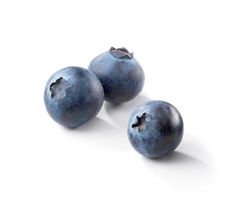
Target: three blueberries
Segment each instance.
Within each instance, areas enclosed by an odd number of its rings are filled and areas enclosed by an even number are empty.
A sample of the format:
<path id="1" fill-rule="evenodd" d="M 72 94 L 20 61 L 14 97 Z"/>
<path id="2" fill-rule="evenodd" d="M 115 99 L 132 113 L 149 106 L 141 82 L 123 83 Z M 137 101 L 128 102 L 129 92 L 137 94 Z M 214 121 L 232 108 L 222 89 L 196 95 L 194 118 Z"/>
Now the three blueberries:
<path id="1" fill-rule="evenodd" d="M 144 85 L 145 77 L 142 67 L 130 52 L 125 48 L 115 48 L 111 47 L 110 50 L 103 53 L 94 58 L 90 63 L 88 70 L 83 68 L 73 66 L 61 69 L 52 75 L 47 82 L 44 93 L 44 100 L 46 108 L 50 116 L 58 123 L 68 128 L 75 128 L 84 124 L 97 115 L 103 104 L 104 100 L 114 104 L 120 104 L 131 100 L 137 96 L 141 91 Z M 183 136 L 183 120 L 178 110 L 172 105 L 163 101 L 150 101 L 138 106 L 133 112 L 130 117 L 128 125 L 128 137 L 131 144 L 138 152 L 147 157 L 152 158 L 160 158 L 174 151 L 181 141 Z"/>

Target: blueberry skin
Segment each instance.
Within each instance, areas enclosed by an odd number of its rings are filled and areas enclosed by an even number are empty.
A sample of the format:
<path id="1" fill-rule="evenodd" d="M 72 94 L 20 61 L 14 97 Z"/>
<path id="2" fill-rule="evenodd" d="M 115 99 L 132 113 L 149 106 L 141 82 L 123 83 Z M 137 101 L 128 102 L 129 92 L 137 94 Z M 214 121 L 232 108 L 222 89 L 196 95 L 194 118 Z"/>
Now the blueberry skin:
<path id="1" fill-rule="evenodd" d="M 176 108 L 172 105 L 166 102 L 162 101 L 149 101 L 137 107 L 131 115 L 128 125 L 128 134 L 129 140 L 132 145 L 138 152 L 147 157 L 152 158 L 160 158 L 174 151 L 181 141 L 183 136 L 184 127 L 182 118 L 180 114 Z"/>
<path id="2" fill-rule="evenodd" d="M 111 46 L 111 49 L 101 54 L 95 58 L 91 61 L 88 69 L 94 73 L 98 78 L 101 82 L 103 86 L 105 95 L 105 100 L 114 104 L 118 104 L 121 103 L 126 102 L 132 99 L 140 93 L 143 87 L 145 78 L 144 73 L 142 68 L 137 61 L 133 56 L 133 53 L 129 53 L 125 48 L 120 48 L 116 49 Z"/>
<path id="3" fill-rule="evenodd" d="M 64 126 L 70 128 L 75 128 L 80 126 L 88 121 L 94 117 L 98 113 L 102 106 L 104 101 L 104 93 L 103 88 L 100 82 L 94 74 L 85 69 L 78 67 L 68 67 L 60 70 L 53 74 L 48 81 L 45 88 L 44 95 L 44 100 L 46 108 L 49 114 L 55 121 Z"/>

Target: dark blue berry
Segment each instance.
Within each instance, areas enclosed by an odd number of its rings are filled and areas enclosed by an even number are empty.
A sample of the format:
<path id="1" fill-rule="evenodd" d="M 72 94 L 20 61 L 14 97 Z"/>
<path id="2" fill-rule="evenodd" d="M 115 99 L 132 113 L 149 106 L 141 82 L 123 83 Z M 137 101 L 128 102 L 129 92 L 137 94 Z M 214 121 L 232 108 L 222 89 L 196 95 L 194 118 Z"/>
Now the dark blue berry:
<path id="1" fill-rule="evenodd" d="M 98 113 L 102 106 L 104 99 L 104 93 L 103 88 L 100 82 L 94 74 L 85 69 L 78 67 L 68 67 L 60 70 L 52 75 L 48 81 L 45 88 L 44 96 L 44 100 L 46 108 L 49 114 L 55 121 L 64 126 L 70 128 L 75 128 L 85 123 L 94 117 Z"/>
<path id="2" fill-rule="evenodd" d="M 143 87 L 145 78 L 142 68 L 137 61 L 133 56 L 133 53 L 129 53 L 128 49 L 122 48 L 115 49 L 112 46 L 111 49 L 101 54 L 92 60 L 89 66 L 89 70 L 93 72 L 98 78 L 101 82 L 103 86 L 105 95 L 105 100 L 114 104 L 118 104 L 121 103 L 126 102 L 132 99 L 140 93 Z"/>
<path id="3" fill-rule="evenodd" d="M 128 128 L 128 134 L 129 140 L 132 145 L 138 152 L 147 157 L 152 158 L 159 158 L 168 154 L 174 151 L 181 141 L 183 134 L 183 121 L 181 116 L 177 109 L 172 105 L 166 102 L 162 101 L 149 101 L 137 107 L 132 114 L 129 121 Z"/>

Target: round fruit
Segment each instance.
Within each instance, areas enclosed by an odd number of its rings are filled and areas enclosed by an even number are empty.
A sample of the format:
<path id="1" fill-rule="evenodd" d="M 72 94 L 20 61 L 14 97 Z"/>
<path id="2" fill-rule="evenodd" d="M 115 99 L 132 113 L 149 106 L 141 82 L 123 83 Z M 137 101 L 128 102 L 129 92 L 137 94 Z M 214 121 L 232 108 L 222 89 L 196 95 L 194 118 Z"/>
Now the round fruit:
<path id="1" fill-rule="evenodd" d="M 44 100 L 46 108 L 49 114 L 55 121 L 64 126 L 70 128 L 75 128 L 85 123 L 94 117 L 98 113 L 102 106 L 104 99 L 104 93 L 103 88 L 100 82 L 94 74 L 85 69 L 78 67 L 68 67 L 60 70 L 52 75 L 48 81 L 45 88 L 44 96 Z"/>
<path id="2" fill-rule="evenodd" d="M 137 107 L 133 113 L 130 118 L 128 126 L 128 134 L 129 140 L 132 145 L 138 152 L 147 157 L 152 158 L 159 158 L 168 154 L 174 151 L 181 141 L 183 134 L 183 121 L 181 116 L 177 109 L 172 105 L 166 102 L 162 101 L 149 101 Z"/>
<path id="3" fill-rule="evenodd" d="M 104 52 L 92 60 L 89 66 L 89 70 L 93 72 L 98 78 L 101 82 L 103 86 L 105 95 L 105 100 L 114 104 L 117 104 L 129 101 L 139 94 L 143 87 L 145 77 L 142 69 L 137 60 L 133 57 L 133 53 L 129 53 L 128 49 L 122 48 L 115 49 L 112 46 L 109 51 Z"/>

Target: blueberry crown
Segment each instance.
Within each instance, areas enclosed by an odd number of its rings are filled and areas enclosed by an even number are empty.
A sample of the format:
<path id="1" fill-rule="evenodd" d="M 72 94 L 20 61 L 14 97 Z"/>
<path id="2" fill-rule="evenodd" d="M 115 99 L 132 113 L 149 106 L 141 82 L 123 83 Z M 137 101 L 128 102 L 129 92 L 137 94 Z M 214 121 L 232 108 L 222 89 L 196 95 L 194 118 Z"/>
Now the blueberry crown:
<path id="1" fill-rule="evenodd" d="M 109 51 L 109 52 L 113 57 L 121 59 L 132 59 L 133 57 L 133 53 L 130 53 L 127 49 L 123 47 L 121 48 L 117 48 L 111 47 Z"/>

